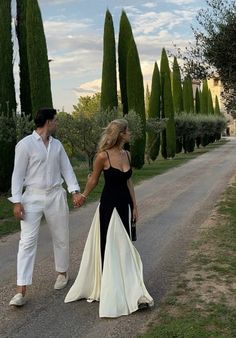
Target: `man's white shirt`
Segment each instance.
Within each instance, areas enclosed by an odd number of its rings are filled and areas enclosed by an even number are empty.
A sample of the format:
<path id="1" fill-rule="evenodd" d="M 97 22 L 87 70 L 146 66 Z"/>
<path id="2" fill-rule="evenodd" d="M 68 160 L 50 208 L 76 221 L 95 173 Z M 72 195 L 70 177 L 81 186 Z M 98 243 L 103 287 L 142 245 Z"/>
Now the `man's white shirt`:
<path id="1" fill-rule="evenodd" d="M 21 202 L 23 187 L 28 187 L 41 190 L 49 190 L 57 186 L 60 186 L 65 180 L 69 193 L 76 190 L 81 191 L 72 167 L 63 146 L 60 141 L 50 136 L 48 146 L 46 147 L 40 135 L 35 130 L 32 134 L 19 141 L 15 150 L 15 160 L 12 178 L 12 196 L 8 199 L 14 203 Z"/>

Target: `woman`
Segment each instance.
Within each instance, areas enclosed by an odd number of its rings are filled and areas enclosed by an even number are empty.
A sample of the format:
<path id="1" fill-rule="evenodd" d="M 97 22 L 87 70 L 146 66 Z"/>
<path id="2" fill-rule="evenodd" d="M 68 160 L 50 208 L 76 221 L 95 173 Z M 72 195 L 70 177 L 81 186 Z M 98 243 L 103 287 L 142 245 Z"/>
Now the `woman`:
<path id="1" fill-rule="evenodd" d="M 141 304 L 145 303 L 149 306 L 153 306 L 153 300 L 147 291 L 143 282 L 142 263 L 139 255 L 137 251 L 130 240 L 131 232 L 131 221 L 136 222 L 138 218 L 138 214 L 133 185 L 131 179 L 132 172 L 130 156 L 129 152 L 123 149 L 124 144 L 130 142 L 130 132 L 128 128 L 128 122 L 124 119 L 118 119 L 111 122 L 105 130 L 101 138 L 98 148 L 98 152 L 94 163 L 93 172 L 89 178 L 82 196 L 85 200 L 89 194 L 97 184 L 102 171 L 104 174 L 105 183 L 100 202 L 94 217 L 86 243 L 78 275 L 73 285 L 65 298 L 65 302 L 71 302 L 85 297 L 88 301 L 99 300 L 99 317 L 116 317 L 129 314 L 137 310 Z"/>

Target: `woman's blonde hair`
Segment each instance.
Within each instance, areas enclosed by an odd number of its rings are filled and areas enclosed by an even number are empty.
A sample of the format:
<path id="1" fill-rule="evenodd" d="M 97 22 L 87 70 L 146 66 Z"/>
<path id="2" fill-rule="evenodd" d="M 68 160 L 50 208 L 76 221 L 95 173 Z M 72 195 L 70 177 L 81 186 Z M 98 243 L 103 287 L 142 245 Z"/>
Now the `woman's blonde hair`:
<path id="1" fill-rule="evenodd" d="M 105 129 L 98 144 L 98 152 L 102 152 L 103 151 L 111 148 L 114 146 L 119 145 L 123 137 L 119 134 L 126 132 L 127 128 L 128 128 L 128 124 L 127 120 L 123 119 L 116 119 L 109 123 L 107 127 Z"/>

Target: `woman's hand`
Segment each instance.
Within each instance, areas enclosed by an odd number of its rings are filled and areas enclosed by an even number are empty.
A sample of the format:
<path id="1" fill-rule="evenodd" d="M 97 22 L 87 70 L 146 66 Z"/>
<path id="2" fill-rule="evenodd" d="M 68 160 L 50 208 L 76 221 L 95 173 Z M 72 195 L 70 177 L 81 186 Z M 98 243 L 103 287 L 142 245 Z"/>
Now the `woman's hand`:
<path id="1" fill-rule="evenodd" d="M 138 211 L 137 206 L 134 206 L 133 209 L 133 217 L 132 221 L 136 223 L 138 220 Z"/>

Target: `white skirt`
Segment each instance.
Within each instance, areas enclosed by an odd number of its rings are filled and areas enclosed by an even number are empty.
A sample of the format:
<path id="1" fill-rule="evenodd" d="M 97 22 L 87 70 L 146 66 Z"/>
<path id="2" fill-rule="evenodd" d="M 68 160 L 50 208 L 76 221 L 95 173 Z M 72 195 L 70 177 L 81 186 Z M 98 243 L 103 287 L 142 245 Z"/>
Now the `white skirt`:
<path id="1" fill-rule="evenodd" d="M 85 246 L 79 271 L 76 279 L 65 298 L 65 303 L 74 301 L 85 298 L 89 301 L 100 301 L 99 308 L 99 317 L 118 317 L 123 315 L 127 315 L 137 310 L 140 303 L 146 303 L 152 306 L 154 302 L 152 298 L 146 289 L 143 280 L 143 269 L 140 255 L 132 243 L 123 225 L 120 217 L 116 209 L 113 210 L 107 233 L 106 244 L 104 257 L 103 272 L 101 266 L 100 239 L 100 228 L 99 205 L 94 216 Z"/>

